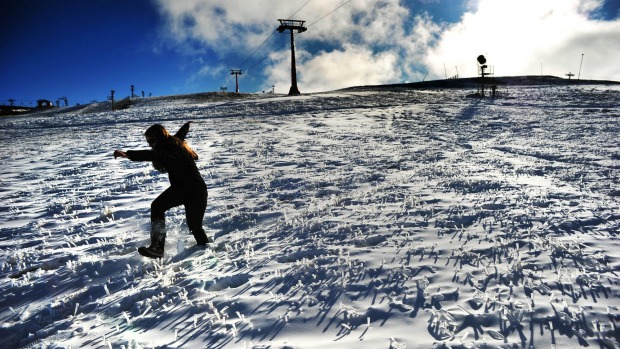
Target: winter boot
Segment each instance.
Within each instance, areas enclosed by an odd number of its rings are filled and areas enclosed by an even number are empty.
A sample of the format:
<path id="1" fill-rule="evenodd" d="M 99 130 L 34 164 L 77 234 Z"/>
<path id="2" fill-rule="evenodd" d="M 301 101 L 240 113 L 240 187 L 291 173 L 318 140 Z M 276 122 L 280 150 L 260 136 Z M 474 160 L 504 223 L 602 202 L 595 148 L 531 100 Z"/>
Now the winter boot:
<path id="1" fill-rule="evenodd" d="M 165 239 L 166 238 L 165 223 L 164 221 L 151 221 L 151 245 L 147 247 L 139 247 L 138 252 L 142 255 L 151 258 L 162 258 L 164 253 Z"/>
<path id="2" fill-rule="evenodd" d="M 193 230 L 192 233 L 196 241 L 197 245 L 203 246 L 211 242 L 203 229 L 199 230 Z"/>

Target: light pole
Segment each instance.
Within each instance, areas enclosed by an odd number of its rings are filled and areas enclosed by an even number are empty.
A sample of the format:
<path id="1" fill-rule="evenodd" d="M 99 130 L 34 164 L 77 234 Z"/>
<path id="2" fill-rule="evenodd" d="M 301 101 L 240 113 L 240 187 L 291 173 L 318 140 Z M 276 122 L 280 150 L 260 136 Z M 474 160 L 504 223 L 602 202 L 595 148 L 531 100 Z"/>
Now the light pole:
<path id="1" fill-rule="evenodd" d="M 582 68 L 583 58 L 584 54 L 582 52 L 582 55 L 580 65 L 578 76 L 578 81 L 580 80 L 581 66 Z"/>

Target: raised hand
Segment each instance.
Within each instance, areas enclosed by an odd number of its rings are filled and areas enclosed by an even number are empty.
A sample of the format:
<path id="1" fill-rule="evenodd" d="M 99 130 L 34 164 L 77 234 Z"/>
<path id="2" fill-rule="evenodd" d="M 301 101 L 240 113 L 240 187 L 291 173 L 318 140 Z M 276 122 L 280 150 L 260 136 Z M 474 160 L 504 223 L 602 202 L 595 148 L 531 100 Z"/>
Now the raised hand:
<path id="1" fill-rule="evenodd" d="M 115 160 L 117 157 L 128 158 L 128 157 L 127 153 L 119 150 L 115 150 L 113 155 L 114 155 Z"/>

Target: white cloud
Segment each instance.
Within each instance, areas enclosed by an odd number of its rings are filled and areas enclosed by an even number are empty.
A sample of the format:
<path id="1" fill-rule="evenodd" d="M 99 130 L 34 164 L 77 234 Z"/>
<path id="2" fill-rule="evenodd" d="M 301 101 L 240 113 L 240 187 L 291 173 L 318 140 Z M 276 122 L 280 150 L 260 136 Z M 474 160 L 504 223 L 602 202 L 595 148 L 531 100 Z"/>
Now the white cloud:
<path id="1" fill-rule="evenodd" d="M 388 82 L 398 82 L 407 67 L 398 65 L 399 51 L 403 51 L 403 41 L 406 37 L 403 25 L 410 12 L 397 0 L 353 0 L 331 13 L 344 2 L 335 2 L 331 0 L 297 1 L 265 0 L 258 1 L 230 0 L 224 2 L 213 0 L 189 0 L 183 1 L 157 0 L 161 12 L 166 19 L 168 38 L 181 45 L 187 44 L 186 52 L 191 50 L 195 53 L 195 42 L 205 45 L 224 57 L 233 52 L 248 56 L 261 43 L 273 33 L 279 24 L 277 19 L 286 19 L 297 10 L 302 9 L 292 18 L 306 20 L 307 31 L 303 33 L 297 46 L 298 83 L 303 92 L 334 89 L 359 84 L 378 84 Z M 265 86 L 270 88 L 272 84 L 290 86 L 290 53 L 288 42 L 282 51 L 271 53 L 271 59 L 251 70 L 262 69 L 266 75 Z M 265 55 L 289 38 L 276 37 L 284 34 L 275 33 L 273 38 L 242 68 L 246 69 L 261 61 Z M 330 45 L 331 49 L 310 52 L 306 45 L 316 46 Z M 231 62 L 231 68 L 235 67 L 240 62 Z"/>
<path id="2" fill-rule="evenodd" d="M 273 85 L 277 93 L 287 93 L 291 85 L 290 51 L 278 51 L 270 54 L 270 63 L 266 66 L 265 71 L 266 76 L 268 77 L 263 84 L 262 90 L 270 90 Z"/>
<path id="3" fill-rule="evenodd" d="M 324 52 L 313 56 L 313 58 L 307 61 L 305 65 L 306 72 L 302 72 L 301 76 L 308 89 L 312 91 L 319 91 L 325 89 L 325 87 L 336 88 L 342 88 L 356 85 L 393 83 L 398 82 L 398 57 L 396 53 L 389 51 L 375 53 L 366 47 L 358 46 L 346 45 L 342 51 L 336 51 L 328 53 Z"/>
<path id="4" fill-rule="evenodd" d="M 190 77 L 191 80 L 197 80 L 195 81 L 201 80 L 207 78 L 217 78 L 228 75 L 230 71 L 229 68 L 221 64 L 213 66 L 212 65 L 204 64 L 201 68 Z"/>
<path id="5" fill-rule="evenodd" d="M 286 19 L 299 9 L 292 19 L 306 20 L 307 31 L 299 35 L 296 45 L 299 89 L 303 92 L 335 89 L 350 86 L 422 80 L 428 71 L 427 80 L 444 78 L 446 65 L 450 77 L 458 71 L 462 77 L 477 75 L 476 56 L 484 54 L 497 75 L 515 75 L 540 74 L 542 62 L 544 74 L 562 76 L 570 71 L 577 74 L 582 52 L 584 56 L 582 78 L 609 79 L 620 80 L 620 66 L 614 63 L 620 58 L 620 20 L 604 21 L 594 19 L 594 14 L 604 0 L 465 0 L 468 12 L 464 13 L 460 22 L 454 24 L 438 23 L 429 14 L 419 11 L 415 2 L 407 0 L 353 0 L 349 2 L 328 0 L 264 0 L 258 1 L 236 0 L 155 0 L 166 21 L 169 38 L 181 46 L 185 45 L 198 55 L 202 45 L 219 56 L 218 71 L 224 70 L 221 65 L 250 70 L 246 81 L 263 81 L 262 89 L 269 90 L 274 83 L 278 92 L 290 88 L 290 54 L 287 35 L 274 33 L 280 18 Z M 244 66 L 238 66 L 242 57 L 247 57 L 268 38 L 265 44 Z M 235 61 L 228 61 L 233 53 L 237 55 Z M 285 46 L 279 51 L 274 51 L 285 42 Z M 341 8 L 330 14 L 334 9 L 343 4 Z"/>
<path id="6" fill-rule="evenodd" d="M 542 67 L 543 74 L 561 76 L 569 72 L 578 73 L 582 52 L 584 56 L 582 78 L 609 79 L 620 79 L 620 66 L 611 62 L 620 58 L 620 47 L 618 39 L 620 35 L 620 21 L 600 21 L 591 18 L 590 14 L 601 6 L 602 1 L 590 0 L 507 0 L 503 1 L 491 0 L 480 0 L 471 12 L 466 13 L 460 22 L 449 27 L 441 33 L 436 45 L 427 51 L 425 62 L 434 78 L 444 78 L 444 63 L 451 69 L 457 65 L 461 76 L 477 76 L 476 56 L 483 54 L 487 57 L 488 64 L 494 66 L 496 75 L 502 76 L 513 75 L 539 75 Z"/>

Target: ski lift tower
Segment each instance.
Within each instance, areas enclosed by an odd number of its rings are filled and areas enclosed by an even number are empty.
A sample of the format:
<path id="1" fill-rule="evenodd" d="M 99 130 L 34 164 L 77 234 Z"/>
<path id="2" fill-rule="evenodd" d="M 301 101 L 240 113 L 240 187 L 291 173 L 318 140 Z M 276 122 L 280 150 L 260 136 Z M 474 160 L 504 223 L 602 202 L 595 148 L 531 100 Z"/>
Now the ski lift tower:
<path id="1" fill-rule="evenodd" d="M 231 75 L 235 75 L 236 87 L 235 92 L 238 93 L 239 93 L 238 75 L 242 75 L 242 70 L 231 70 Z"/>
<path id="2" fill-rule="evenodd" d="M 64 97 L 59 97 L 56 102 L 58 108 L 59 106 L 60 108 L 60 102 L 63 101 L 64 101 L 65 107 L 68 107 L 68 102 L 67 97 L 66 97 L 62 96 Z"/>
<path id="3" fill-rule="evenodd" d="M 295 56 L 294 35 L 294 31 L 297 31 L 297 33 L 301 33 L 306 31 L 307 29 L 304 25 L 305 21 L 297 20 L 283 19 L 279 19 L 280 25 L 276 30 L 281 33 L 286 30 L 290 30 L 291 46 L 291 79 L 292 83 L 291 87 L 289 91 L 289 95 L 300 95 L 300 92 L 297 86 Z"/>

